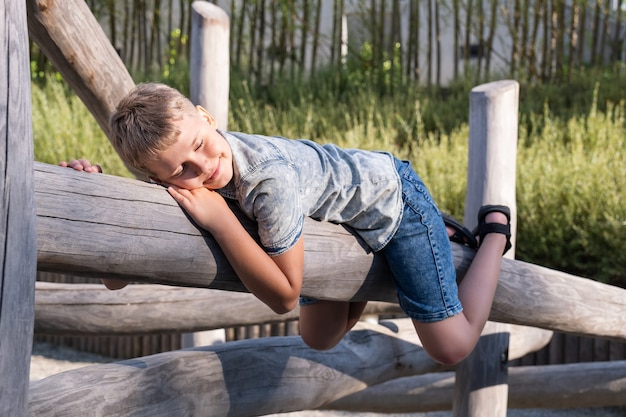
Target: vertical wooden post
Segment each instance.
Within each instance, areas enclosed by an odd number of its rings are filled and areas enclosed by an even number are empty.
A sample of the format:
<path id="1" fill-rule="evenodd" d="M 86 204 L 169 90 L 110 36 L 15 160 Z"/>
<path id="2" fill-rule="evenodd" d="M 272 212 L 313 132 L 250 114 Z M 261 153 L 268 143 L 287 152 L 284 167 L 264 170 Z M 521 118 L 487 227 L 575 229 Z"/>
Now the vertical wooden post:
<path id="1" fill-rule="evenodd" d="M 202 106 L 214 116 L 220 129 L 227 130 L 228 118 L 230 58 L 229 53 L 230 19 L 225 11 L 219 7 L 211 3 L 203 1 L 194 1 L 192 6 L 191 48 L 190 69 L 190 98 L 193 103 Z M 205 346 L 225 342 L 226 338 L 225 328 L 206 331 L 182 334 L 181 344 L 183 348 L 198 346 Z"/>
<path id="2" fill-rule="evenodd" d="M 2 47 L 0 65 L 0 133 L 1 142 L 0 161 L 0 195 L 2 207 L 0 226 L 0 347 L 0 416 L 25 416 L 29 382 L 29 372 L 34 320 L 34 293 L 36 274 L 36 240 L 34 196 L 33 148 L 31 119 L 29 53 L 25 3 L 21 1 L 3 0 L 0 9 L 0 43 Z"/>
<path id="3" fill-rule="evenodd" d="M 229 50 L 230 21 L 226 12 L 214 4 L 204 1 L 194 1 L 192 6 L 191 48 L 190 67 L 190 98 L 192 102 L 203 106 L 215 117 L 219 128 L 227 131 L 228 115 L 230 59 Z"/>
<path id="4" fill-rule="evenodd" d="M 512 248 L 505 256 L 514 259 L 516 220 L 515 187 L 517 138 L 518 134 L 518 108 L 519 84 L 513 80 L 505 80 L 486 84 L 475 87 L 470 94 L 468 184 L 466 198 L 464 220 L 465 225 L 472 229 L 476 226 L 478 209 L 485 204 L 505 204 L 511 208 Z M 507 412 L 508 388 L 508 374 L 507 370 L 509 335 L 504 330 L 504 325 L 496 324 L 493 334 L 482 336 L 472 354 L 457 367 L 453 415 L 459 417 L 486 415 L 506 417 Z"/>

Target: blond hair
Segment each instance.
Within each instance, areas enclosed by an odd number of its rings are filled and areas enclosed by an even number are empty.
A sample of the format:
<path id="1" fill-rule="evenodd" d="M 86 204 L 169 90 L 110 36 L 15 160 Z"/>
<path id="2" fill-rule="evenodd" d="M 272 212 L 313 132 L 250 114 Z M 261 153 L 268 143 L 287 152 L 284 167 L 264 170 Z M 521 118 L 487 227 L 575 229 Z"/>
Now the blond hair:
<path id="1" fill-rule="evenodd" d="M 134 168 L 149 175 L 154 175 L 147 167 L 155 159 L 157 155 L 171 145 L 177 141 L 180 131 L 175 127 L 175 122 L 180 121 L 186 115 L 196 116 L 195 108 L 191 101 L 175 89 L 160 83 L 144 83 L 138 85 L 132 90 L 118 104 L 109 121 L 112 143 L 122 160 Z"/>

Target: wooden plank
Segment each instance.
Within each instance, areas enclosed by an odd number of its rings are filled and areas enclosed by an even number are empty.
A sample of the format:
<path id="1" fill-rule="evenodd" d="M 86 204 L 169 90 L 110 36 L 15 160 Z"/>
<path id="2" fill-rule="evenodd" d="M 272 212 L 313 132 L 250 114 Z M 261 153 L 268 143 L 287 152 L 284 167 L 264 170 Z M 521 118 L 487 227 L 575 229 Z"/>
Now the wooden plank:
<path id="1" fill-rule="evenodd" d="M 36 236 L 34 203 L 33 148 L 31 117 L 29 56 L 25 6 L 23 2 L 2 0 L 0 6 L 0 108 L 0 198 L 1 202 L 0 243 L 0 376 L 0 416 L 25 416 L 27 401 L 30 359 L 33 330 L 34 289 L 36 273 Z"/>
<path id="2" fill-rule="evenodd" d="M 55 375 L 33 383 L 30 390 L 29 415 L 50 417 L 101 416 L 111 417 L 132 415 L 136 417 L 151 416 L 240 417 L 291 411 L 315 409 L 325 404 L 370 386 L 400 377 L 443 370 L 443 366 L 434 362 L 421 347 L 410 319 L 400 319 L 377 324 L 361 322 L 333 349 L 322 352 L 308 348 L 299 337 L 276 337 L 247 340 L 159 354 L 116 363 L 87 367 Z M 544 345 L 550 340 L 551 332 L 519 326 L 509 326 L 514 357 Z M 525 334 L 518 339 L 516 334 Z"/>
<path id="3" fill-rule="evenodd" d="M 609 341 L 604 339 L 596 338 L 593 341 L 593 361 L 605 361 L 609 360 Z M 624 358 L 619 358 L 622 359 Z"/>
<path id="4" fill-rule="evenodd" d="M 527 408 L 572 409 L 579 408 L 621 406 L 626 405 L 626 361 L 619 362 L 604 362 L 518 367 L 509 368 L 509 394 L 508 401 L 510 409 Z M 450 410 L 454 388 L 455 376 L 453 372 L 438 373 L 401 378 L 369 388 L 326 405 L 324 409 L 356 412 L 407 413 Z"/>
<path id="5" fill-rule="evenodd" d="M 38 265 L 39 270 L 100 278 L 107 277 L 154 283 L 238 291 L 245 290 L 211 237 L 193 225 L 174 201 L 161 187 L 136 180 L 101 174 L 95 175 L 35 162 L 35 198 L 37 215 Z M 598 336 L 622 341 L 626 340 L 626 290 L 598 282 L 516 260 L 503 259 L 501 272 L 490 320 L 533 326 L 575 334 Z M 306 219 L 304 233 L 306 244 L 303 295 L 334 300 L 365 300 L 397 302 L 396 294 L 384 258 L 367 252 L 350 233 L 338 225 Z M 458 275 L 461 279 L 475 251 L 453 243 L 453 256 Z M 233 207 L 247 229 L 255 236 L 255 225 Z"/>

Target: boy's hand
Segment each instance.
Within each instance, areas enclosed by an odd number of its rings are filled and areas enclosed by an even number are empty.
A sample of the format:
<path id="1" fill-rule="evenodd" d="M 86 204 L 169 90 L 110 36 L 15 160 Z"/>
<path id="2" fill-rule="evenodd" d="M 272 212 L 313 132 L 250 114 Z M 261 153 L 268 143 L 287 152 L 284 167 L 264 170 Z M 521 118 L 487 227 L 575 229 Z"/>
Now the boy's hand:
<path id="1" fill-rule="evenodd" d="M 232 211 L 222 196 L 216 192 L 205 188 L 200 188 L 189 190 L 170 185 L 168 188 L 168 192 L 193 219 L 199 226 L 211 233 L 212 228 L 219 226 L 225 217 L 225 213 L 232 214 Z"/>
<path id="2" fill-rule="evenodd" d="M 90 161 L 86 159 L 70 160 L 69 163 L 65 161 L 60 161 L 59 166 L 72 168 L 73 169 L 79 171 L 91 172 L 102 173 L 102 169 L 100 165 L 92 165 Z"/>

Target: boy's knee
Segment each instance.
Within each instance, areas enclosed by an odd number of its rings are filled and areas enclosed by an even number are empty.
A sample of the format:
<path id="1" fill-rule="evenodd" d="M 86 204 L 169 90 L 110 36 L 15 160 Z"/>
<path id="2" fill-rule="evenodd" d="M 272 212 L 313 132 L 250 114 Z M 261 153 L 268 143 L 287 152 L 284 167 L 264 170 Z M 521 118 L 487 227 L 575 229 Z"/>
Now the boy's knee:
<path id="1" fill-rule="evenodd" d="M 466 358 L 472 351 L 467 352 L 459 350 L 454 351 L 447 351 L 427 352 L 432 359 L 439 363 L 443 365 L 449 366 L 453 366 L 458 364 Z"/>
<path id="2" fill-rule="evenodd" d="M 335 340 L 334 338 L 326 337 L 314 337 L 305 333 L 301 334 L 302 339 L 306 345 L 313 349 L 320 351 L 324 351 L 329 350 L 336 346 L 340 342 L 341 338 Z"/>

